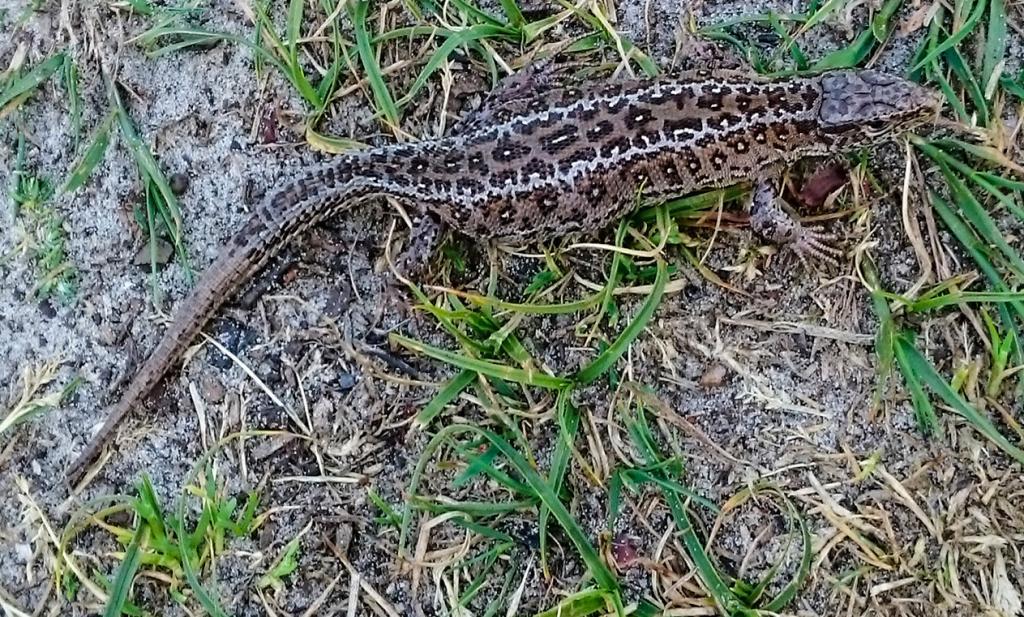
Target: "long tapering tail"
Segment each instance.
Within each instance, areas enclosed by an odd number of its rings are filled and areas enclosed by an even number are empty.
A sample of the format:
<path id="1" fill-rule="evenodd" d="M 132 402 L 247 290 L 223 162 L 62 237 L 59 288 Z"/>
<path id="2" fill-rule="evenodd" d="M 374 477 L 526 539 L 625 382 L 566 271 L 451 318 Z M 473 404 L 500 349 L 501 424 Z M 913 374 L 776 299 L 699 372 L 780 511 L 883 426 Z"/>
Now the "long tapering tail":
<path id="1" fill-rule="evenodd" d="M 398 146 L 349 154 L 295 181 L 276 193 L 255 211 L 247 223 L 231 239 L 219 258 L 205 271 L 197 287 L 176 309 L 173 319 L 156 347 L 139 370 L 110 412 L 102 426 L 68 470 L 67 477 L 72 485 L 78 484 L 106 444 L 114 430 L 132 409 L 140 405 L 148 394 L 162 379 L 203 327 L 240 287 L 290 240 L 310 227 L 366 198 L 392 192 L 379 174 L 367 173 L 368 166 L 377 158 L 400 158 L 409 147 Z"/>

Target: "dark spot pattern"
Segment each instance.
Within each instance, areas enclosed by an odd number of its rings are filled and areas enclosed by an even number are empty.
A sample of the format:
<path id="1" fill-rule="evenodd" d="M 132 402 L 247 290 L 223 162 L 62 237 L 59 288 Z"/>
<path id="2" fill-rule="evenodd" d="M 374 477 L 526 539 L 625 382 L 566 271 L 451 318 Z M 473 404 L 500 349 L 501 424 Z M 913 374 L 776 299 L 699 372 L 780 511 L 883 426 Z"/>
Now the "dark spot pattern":
<path id="1" fill-rule="evenodd" d="M 456 180 L 455 185 L 458 191 L 466 193 L 467 192 L 471 194 L 478 194 L 484 190 L 484 185 L 480 181 L 476 180 L 469 176 L 462 176 Z"/>
<path id="2" fill-rule="evenodd" d="M 578 127 L 574 124 L 569 124 L 550 133 L 542 138 L 542 148 L 544 152 L 551 155 L 555 155 L 564 150 L 569 148 L 575 144 L 578 139 Z"/>
<path id="3" fill-rule="evenodd" d="M 707 92 L 702 92 L 697 101 L 698 108 L 708 110 L 716 111 L 723 108 L 724 98 L 721 94 L 716 94 Z"/>
<path id="4" fill-rule="evenodd" d="M 532 158 L 522 168 L 523 174 L 528 177 L 532 175 L 536 175 L 542 177 L 550 176 L 555 170 L 555 166 L 550 162 L 537 158 Z"/>
<path id="5" fill-rule="evenodd" d="M 586 137 L 591 140 L 596 140 L 612 133 L 614 129 L 613 123 L 607 120 L 602 120 L 586 130 Z"/>
<path id="6" fill-rule="evenodd" d="M 497 163 L 506 163 L 517 160 L 530 152 L 530 148 L 526 145 L 508 138 L 504 138 L 493 146 L 492 157 Z"/>
<path id="7" fill-rule="evenodd" d="M 629 149 L 630 145 L 630 139 L 625 136 L 619 136 L 610 140 L 603 145 L 600 150 L 600 155 L 605 158 L 612 158 L 618 153 L 622 153 Z"/>
<path id="8" fill-rule="evenodd" d="M 741 117 L 736 114 L 726 112 L 709 117 L 707 123 L 709 128 L 717 130 L 723 130 L 738 126 L 739 126 L 742 121 Z"/>
<path id="9" fill-rule="evenodd" d="M 634 105 L 626 109 L 623 113 L 623 121 L 626 128 L 633 131 L 641 129 L 654 121 L 654 116 L 650 108 Z"/>
<path id="10" fill-rule="evenodd" d="M 703 130 L 703 121 L 697 117 L 682 117 L 665 120 L 664 125 L 665 131 L 671 135 L 676 136 L 686 133 L 694 134 Z"/>
<path id="11" fill-rule="evenodd" d="M 487 166 L 484 157 L 478 152 L 474 152 L 468 157 L 469 171 L 477 173 L 483 173 L 487 171 Z"/>
<path id="12" fill-rule="evenodd" d="M 518 172 L 514 169 L 508 169 L 504 170 L 496 171 L 491 174 L 492 186 L 500 188 L 510 184 L 514 183 L 517 178 Z"/>

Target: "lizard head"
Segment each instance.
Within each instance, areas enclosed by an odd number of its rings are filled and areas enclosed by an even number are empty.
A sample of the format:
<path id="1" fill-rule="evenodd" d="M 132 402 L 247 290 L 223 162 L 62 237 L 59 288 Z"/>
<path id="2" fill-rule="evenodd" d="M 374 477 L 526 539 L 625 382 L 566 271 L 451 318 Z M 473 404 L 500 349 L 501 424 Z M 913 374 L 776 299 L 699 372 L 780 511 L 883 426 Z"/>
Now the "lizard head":
<path id="1" fill-rule="evenodd" d="M 942 101 L 936 93 L 913 82 L 874 70 L 842 70 L 822 74 L 821 79 L 822 96 L 818 113 L 821 131 L 836 137 L 841 144 L 849 145 L 868 144 L 884 140 L 888 137 L 923 125 L 936 116 Z"/>

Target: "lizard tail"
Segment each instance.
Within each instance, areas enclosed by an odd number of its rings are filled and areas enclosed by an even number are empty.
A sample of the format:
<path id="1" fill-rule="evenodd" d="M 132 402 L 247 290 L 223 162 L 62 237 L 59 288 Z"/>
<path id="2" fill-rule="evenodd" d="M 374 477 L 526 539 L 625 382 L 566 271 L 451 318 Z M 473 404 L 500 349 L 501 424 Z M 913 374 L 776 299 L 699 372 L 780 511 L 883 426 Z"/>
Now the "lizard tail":
<path id="1" fill-rule="evenodd" d="M 218 259 L 205 271 L 196 288 L 175 310 L 174 317 L 157 345 L 112 408 L 102 426 L 68 470 L 66 476 L 72 487 L 78 484 L 93 461 L 98 457 L 115 429 L 132 410 L 141 405 L 148 394 L 162 379 L 210 319 L 248 279 L 293 238 L 319 222 L 370 197 L 392 192 L 382 176 L 366 172 L 370 161 L 398 148 L 385 148 L 349 154 L 291 183 L 264 202 L 241 229 L 231 238 Z"/>

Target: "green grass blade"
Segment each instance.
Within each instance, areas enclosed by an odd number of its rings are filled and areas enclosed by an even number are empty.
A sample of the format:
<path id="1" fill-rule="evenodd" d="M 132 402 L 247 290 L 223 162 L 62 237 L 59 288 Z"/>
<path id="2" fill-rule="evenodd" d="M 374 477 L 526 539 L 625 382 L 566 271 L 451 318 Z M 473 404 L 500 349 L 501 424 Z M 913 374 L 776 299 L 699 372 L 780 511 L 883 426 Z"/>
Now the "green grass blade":
<path id="1" fill-rule="evenodd" d="M 391 125 L 395 127 L 399 126 L 399 110 L 384 80 L 383 75 L 372 48 L 371 40 L 367 27 L 367 16 L 370 4 L 370 0 L 353 0 L 348 8 L 355 35 L 357 50 L 377 106 Z"/>
<path id="2" fill-rule="evenodd" d="M 925 55 L 911 70 L 915 71 L 937 58 L 945 51 L 954 47 L 971 34 L 979 22 L 986 7 L 984 0 L 980 0 L 974 7 L 971 13 L 958 30 L 945 39 Z"/>
<path id="3" fill-rule="evenodd" d="M 566 471 L 571 458 L 580 420 L 580 413 L 571 402 L 570 398 L 571 390 L 567 388 L 559 393 L 556 405 L 559 429 L 558 437 L 552 457 L 551 467 L 548 478 L 556 495 L 561 493 Z M 541 562 L 544 573 L 548 574 L 547 561 L 547 527 L 550 515 L 550 509 L 542 503 L 539 514 L 539 541 Z"/>
<path id="4" fill-rule="evenodd" d="M 104 617 L 118 617 L 124 613 L 126 603 L 136 574 L 140 566 L 142 557 L 141 546 L 145 543 L 149 533 L 149 526 L 145 521 L 139 520 L 138 526 L 135 531 L 117 571 L 109 596 L 108 601 L 103 613 Z"/>
<path id="5" fill-rule="evenodd" d="M 966 60 L 958 49 L 954 47 L 943 53 L 942 57 L 946 64 L 964 86 L 978 115 L 977 124 L 987 126 L 989 122 L 990 113 L 988 104 L 983 91 L 983 85 L 979 85 L 973 73 Z"/>
<path id="6" fill-rule="evenodd" d="M 421 428 L 427 428 L 435 417 L 469 385 L 476 379 L 477 373 L 470 370 L 462 370 L 458 375 L 448 382 L 417 415 L 414 424 Z"/>
<path id="7" fill-rule="evenodd" d="M 561 601 L 555 606 L 545 611 L 535 614 L 534 617 L 588 617 L 592 615 L 604 615 L 611 614 L 614 609 L 614 598 L 606 591 L 598 589 L 590 589 L 575 593 Z"/>
<path id="8" fill-rule="evenodd" d="M 974 227 L 979 236 L 988 244 L 997 248 L 1005 258 L 1017 278 L 1024 279 L 1024 261 L 1019 254 L 1009 243 L 999 229 L 995 222 L 975 196 L 945 162 L 936 160 L 945 178 L 953 196 L 961 212 Z"/>
<path id="9" fill-rule="evenodd" d="M 389 337 L 391 341 L 411 350 L 445 362 L 454 366 L 489 376 L 526 385 L 552 389 L 560 389 L 568 386 L 572 383 L 566 379 L 531 370 L 523 370 L 489 361 L 472 358 L 453 352 L 438 348 L 403 336 L 393 332 Z"/>
<path id="10" fill-rule="evenodd" d="M 311 85 L 302 68 L 298 54 L 298 42 L 301 37 L 301 29 L 305 0 L 291 0 L 289 6 L 287 17 L 287 37 L 286 46 L 288 56 L 287 60 L 288 74 L 290 81 L 296 86 L 301 96 L 316 110 L 320 112 L 323 108 L 323 102 L 318 91 Z"/>
<path id="11" fill-rule="evenodd" d="M 1019 99 L 1024 100 L 1024 70 L 1015 78 L 1005 75 L 1000 78 L 1000 84 L 1003 89 Z"/>
<path id="12" fill-rule="evenodd" d="M 430 76 L 448 60 L 450 55 L 458 48 L 469 43 L 482 39 L 491 39 L 500 37 L 511 38 L 514 33 L 503 27 L 499 27 L 488 24 L 478 24 L 465 29 L 450 32 L 444 42 L 430 57 L 405 95 L 395 103 L 400 108 L 406 106 L 425 85 Z"/>
<path id="13" fill-rule="evenodd" d="M 932 206 L 939 214 L 946 226 L 954 235 L 970 256 L 989 282 L 991 288 L 1000 292 L 1009 292 L 1002 277 L 991 260 L 990 249 L 978 239 L 966 224 L 946 201 L 934 191 L 929 191 L 929 195 Z M 1011 301 L 1005 304 L 999 304 L 997 308 L 1004 326 L 1012 331 L 1016 340 L 1021 340 L 1016 321 L 1010 313 L 1011 307 L 1018 319 L 1024 321 L 1024 303 Z M 1024 351 L 1018 346 L 1016 350 L 1016 356 L 1018 363 L 1024 362 Z"/>
<path id="14" fill-rule="evenodd" d="M 895 356 L 905 383 L 911 395 L 911 404 L 914 410 L 915 419 L 920 431 L 926 435 L 933 435 L 938 427 L 937 415 L 931 402 L 923 386 L 918 372 L 920 368 L 907 353 L 906 348 L 900 344 L 901 335 L 897 335 L 893 340 Z"/>
<path id="15" fill-rule="evenodd" d="M 640 311 L 634 319 L 611 345 L 589 364 L 580 371 L 574 378 L 577 383 L 588 384 L 594 381 L 612 367 L 644 329 L 660 302 L 668 277 L 668 270 L 666 262 L 658 258 L 657 265 L 657 274 L 651 292 Z"/>
<path id="16" fill-rule="evenodd" d="M 28 72 L 9 83 L 0 94 L 0 120 L 17 106 L 10 104 L 29 95 L 65 64 L 65 54 L 59 53 L 51 57 L 32 68 Z"/>
<path id="17" fill-rule="evenodd" d="M 1007 438 L 1002 435 L 994 424 L 960 396 L 939 374 L 929 360 L 918 351 L 910 334 L 905 333 L 897 338 L 897 350 L 905 356 L 911 372 L 926 385 L 959 415 L 968 421 L 974 428 L 1007 454 L 1024 465 L 1024 451 L 1010 442 Z"/>
<path id="18" fill-rule="evenodd" d="M 721 575 L 705 549 L 704 544 L 697 535 L 683 502 L 674 491 L 661 491 L 683 539 L 684 547 L 692 560 L 705 587 L 720 609 L 728 615 L 736 615 L 745 608 Z M 665 462 L 651 440 L 642 436 L 647 430 L 633 430 L 642 428 L 643 420 L 633 420 L 630 429 L 635 444 L 649 465 L 658 465 Z"/>
<path id="19" fill-rule="evenodd" d="M 976 304 L 981 303 L 986 304 L 1024 302 L 1024 292 L 959 292 L 945 294 L 909 302 L 906 307 L 909 311 L 921 313 L 928 312 L 949 306 L 964 304 Z"/>
<path id="20" fill-rule="evenodd" d="M 77 65 L 70 56 L 66 56 L 63 66 L 62 80 L 68 96 L 69 102 L 69 108 L 71 119 L 71 131 L 74 141 L 77 142 L 80 136 L 81 131 L 82 113 L 82 99 L 79 89 L 79 79 Z"/>
<path id="21" fill-rule="evenodd" d="M 218 602 L 201 583 L 190 556 L 191 551 L 183 544 L 185 538 L 189 537 L 184 526 L 185 513 L 184 508 L 184 499 L 179 499 L 175 524 L 176 537 L 180 554 L 180 563 L 189 586 L 202 607 L 213 617 L 228 617 L 220 606 Z"/>
<path id="22" fill-rule="evenodd" d="M 68 193 L 75 191 L 85 183 L 95 168 L 102 160 L 105 155 L 110 139 L 110 130 L 115 117 L 112 112 L 96 131 L 91 142 L 80 160 L 71 171 L 62 191 Z"/>
<path id="23" fill-rule="evenodd" d="M 473 428 L 473 430 L 483 436 L 495 446 L 538 496 L 543 504 L 547 507 L 569 537 L 600 587 L 606 591 L 618 592 L 618 583 L 614 575 L 603 562 L 596 550 L 590 543 L 585 533 L 562 503 L 554 489 L 526 460 L 523 456 L 504 439 L 498 435 L 486 430 Z"/>
<path id="24" fill-rule="evenodd" d="M 1001 62 L 1005 59 L 1007 44 L 1007 20 L 1005 0 L 989 0 L 989 11 L 983 56 L 982 73 L 982 86 L 987 92 L 991 85 Z"/>
<path id="25" fill-rule="evenodd" d="M 855 41 L 845 48 L 831 53 L 827 55 L 812 66 L 812 70 L 819 71 L 834 69 L 855 67 L 861 64 L 872 52 L 878 43 L 885 40 L 891 33 L 895 25 L 893 18 L 904 0 L 888 0 L 882 7 L 872 22 L 871 27 L 862 32 Z"/>
<path id="26" fill-rule="evenodd" d="M 116 87 L 111 84 L 109 88 L 112 102 L 117 114 L 119 126 L 122 136 L 129 148 L 143 178 L 143 185 L 152 184 L 160 196 L 163 207 L 158 208 L 158 213 L 165 223 L 190 284 L 193 278 L 181 229 L 182 225 L 180 206 L 159 165 L 149 148 L 138 135 L 130 116 L 120 97 Z"/>

